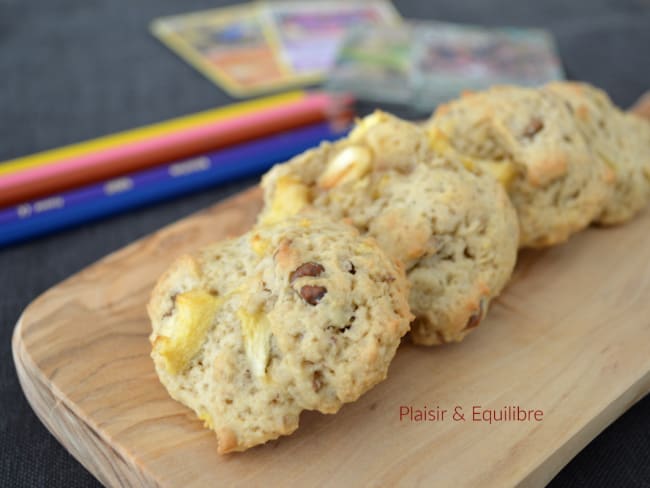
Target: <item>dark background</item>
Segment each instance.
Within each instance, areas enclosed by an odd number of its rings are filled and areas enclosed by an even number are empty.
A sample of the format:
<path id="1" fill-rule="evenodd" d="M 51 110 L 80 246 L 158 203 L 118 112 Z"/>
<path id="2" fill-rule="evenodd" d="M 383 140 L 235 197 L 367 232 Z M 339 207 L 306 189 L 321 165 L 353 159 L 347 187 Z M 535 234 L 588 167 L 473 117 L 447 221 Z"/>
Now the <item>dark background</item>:
<path id="1" fill-rule="evenodd" d="M 7 159 L 221 105 L 230 101 L 225 94 L 166 49 L 148 34 L 148 23 L 155 17 L 233 3 L 197 0 L 0 0 L 0 160 Z M 251 180 L 231 184 L 0 251 L 0 487 L 27 486 L 70 487 L 99 485 L 95 479 L 59 445 L 39 422 L 23 396 L 13 366 L 10 347 L 12 329 L 24 307 L 43 291 L 107 254 L 167 224 L 215 202 L 255 182 Z M 617 104 L 628 106 L 650 86 L 650 0 L 562 0 L 544 1 L 496 0 L 492 1 L 418 0 L 394 2 L 404 18 L 426 18 L 491 25 L 536 26 L 549 28 L 556 37 L 568 77 L 589 81 L 607 90 Z M 554 479 L 550 486 L 650 486 L 650 397 L 643 399 L 592 442 Z"/>

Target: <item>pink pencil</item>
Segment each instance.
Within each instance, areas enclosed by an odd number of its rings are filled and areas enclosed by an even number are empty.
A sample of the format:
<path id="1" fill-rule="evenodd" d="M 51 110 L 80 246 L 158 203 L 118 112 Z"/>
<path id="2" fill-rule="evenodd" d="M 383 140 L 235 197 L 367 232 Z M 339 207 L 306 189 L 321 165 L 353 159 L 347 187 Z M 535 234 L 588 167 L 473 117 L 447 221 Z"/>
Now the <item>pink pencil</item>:
<path id="1" fill-rule="evenodd" d="M 336 98 L 325 93 L 314 93 L 292 103 L 209 123 L 196 127 L 192 127 L 170 134 L 156 135 L 143 140 L 63 160 L 49 164 L 0 176 L 0 206 L 8 205 L 89 183 L 105 179 L 146 167 L 193 155 L 276 132 L 315 122 L 344 113 L 350 98 Z"/>

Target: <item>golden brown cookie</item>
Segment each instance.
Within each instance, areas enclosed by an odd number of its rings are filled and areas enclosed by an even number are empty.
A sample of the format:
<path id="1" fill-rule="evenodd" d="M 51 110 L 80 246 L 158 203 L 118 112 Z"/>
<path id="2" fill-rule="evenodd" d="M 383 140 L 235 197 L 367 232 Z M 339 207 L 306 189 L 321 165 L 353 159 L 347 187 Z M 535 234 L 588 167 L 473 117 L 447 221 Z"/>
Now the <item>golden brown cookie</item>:
<path id="1" fill-rule="evenodd" d="M 416 319 L 412 326 L 412 338 L 415 343 L 429 345 L 460 340 L 479 323 L 487 311 L 490 300 L 500 293 L 511 275 L 516 258 L 518 238 L 517 217 L 505 191 L 492 177 L 479 169 L 471 171 L 472 163 L 452 155 L 436 156 L 423 128 L 381 112 L 377 112 L 360 121 L 348 137 L 336 143 L 326 143 L 274 168 L 264 176 L 265 207 L 260 216 L 260 222 L 275 222 L 305 209 L 316 208 L 336 220 L 345 220 L 367 235 L 372 236 L 388 254 L 404 263 L 412 287 L 409 302 Z"/>
<path id="2" fill-rule="evenodd" d="M 568 105 L 573 113 L 577 126 L 592 149 L 594 156 L 613 171 L 615 181 L 614 190 L 600 214 L 595 219 L 598 224 L 618 224 L 627 221 L 645 207 L 650 199 L 650 123 L 635 115 L 626 113 L 615 106 L 605 92 L 588 84 L 579 82 L 554 82 L 545 87 L 560 96 Z"/>
<path id="3" fill-rule="evenodd" d="M 577 127 L 571 108 L 560 96 L 550 90 L 507 86 L 492 88 L 484 92 L 472 93 L 438 108 L 427 125 L 434 144 L 443 149 L 448 146 L 468 157 L 495 175 L 505 186 L 518 213 L 520 225 L 520 246 L 525 247 L 543 247 L 563 242 L 572 234 L 584 228 L 600 215 L 613 190 L 614 176 L 612 170 L 601 160 L 595 157 L 583 134 Z"/>
<path id="4" fill-rule="evenodd" d="M 257 228 L 238 238 L 217 243 L 176 260 L 156 284 L 148 308 L 153 328 L 151 336 L 152 355 L 159 378 L 172 397 L 191 408 L 217 435 L 220 452 L 240 451 L 290 433 L 297 429 L 301 410 L 335 413 L 344 403 L 353 401 L 386 377 L 389 365 L 412 317 L 407 305 L 408 287 L 403 269 L 386 256 L 373 239 L 360 236 L 354 228 L 313 215 L 285 219 L 282 223 Z"/>

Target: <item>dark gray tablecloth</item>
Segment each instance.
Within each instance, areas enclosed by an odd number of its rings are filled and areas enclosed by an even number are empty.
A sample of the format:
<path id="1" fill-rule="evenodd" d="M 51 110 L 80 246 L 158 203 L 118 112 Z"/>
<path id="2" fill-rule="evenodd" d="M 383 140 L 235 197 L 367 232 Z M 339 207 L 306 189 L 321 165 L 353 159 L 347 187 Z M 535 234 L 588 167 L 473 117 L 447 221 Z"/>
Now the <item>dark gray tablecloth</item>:
<path id="1" fill-rule="evenodd" d="M 147 25 L 154 17 L 221 5 L 228 2 L 191 0 L 0 0 L 0 160 L 66 144 L 227 103 L 230 98 L 169 52 L 148 34 Z M 21 392 L 12 362 L 10 347 L 11 331 L 23 308 L 41 292 L 101 257 L 162 226 L 221 199 L 255 182 L 251 180 L 231 184 L 0 251 L 0 486 L 78 487 L 98 485 L 94 478 L 61 447 L 36 418 Z M 520 1 L 407 0 L 395 2 L 403 16 L 495 25 L 540 26 L 551 29 L 557 38 L 568 77 L 586 80 L 606 89 L 617 103 L 627 107 L 650 85 L 650 2 L 646 0 Z M 650 486 L 650 397 L 646 397 L 608 428 L 560 472 L 551 486 Z"/>

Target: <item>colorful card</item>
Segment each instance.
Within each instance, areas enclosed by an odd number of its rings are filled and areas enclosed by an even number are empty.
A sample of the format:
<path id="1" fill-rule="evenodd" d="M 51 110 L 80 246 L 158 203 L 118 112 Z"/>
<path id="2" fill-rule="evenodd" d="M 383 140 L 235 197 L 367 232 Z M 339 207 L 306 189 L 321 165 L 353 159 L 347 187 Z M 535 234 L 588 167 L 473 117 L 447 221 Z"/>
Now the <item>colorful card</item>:
<path id="1" fill-rule="evenodd" d="M 414 31 L 407 26 L 400 28 L 377 26 L 372 28 L 358 28 L 349 33 L 339 51 L 335 65 L 329 74 L 326 85 L 329 90 L 361 94 L 363 98 L 394 103 L 410 103 L 414 89 L 412 51 Z"/>
<path id="2" fill-rule="evenodd" d="M 277 55 L 268 38 L 267 19 L 255 3 L 245 5 L 157 19 L 151 25 L 152 33 L 185 60 L 221 86 L 233 96 L 248 96 L 289 86 L 294 78 L 288 68 Z"/>
<path id="3" fill-rule="evenodd" d="M 509 83 L 527 86 L 533 86 L 564 78 L 552 36 L 544 30 L 514 28 L 494 29 L 436 22 L 417 22 L 388 28 L 379 26 L 361 27 L 348 33 L 342 44 L 333 68 L 328 75 L 327 87 L 335 91 L 347 91 L 362 99 L 408 104 L 419 111 L 428 112 L 440 103 L 456 97 L 464 90 L 481 90 L 493 85 Z"/>
<path id="4" fill-rule="evenodd" d="M 532 86 L 563 78 L 561 64 L 550 32 L 538 29 L 508 28 L 495 29 L 434 22 L 417 24 L 413 56 L 416 91 L 413 104 L 427 111 L 439 103 L 458 96 L 464 90 L 480 90 L 496 84 L 513 84 Z"/>
<path id="5" fill-rule="evenodd" d="M 383 0 L 314 1 L 277 1 L 265 3 L 265 10 L 271 25 L 271 33 L 280 55 L 296 76 L 311 79 L 315 81 L 320 80 L 333 65 L 341 43 L 351 27 L 393 25 L 400 23 L 400 17 L 390 1 Z"/>

